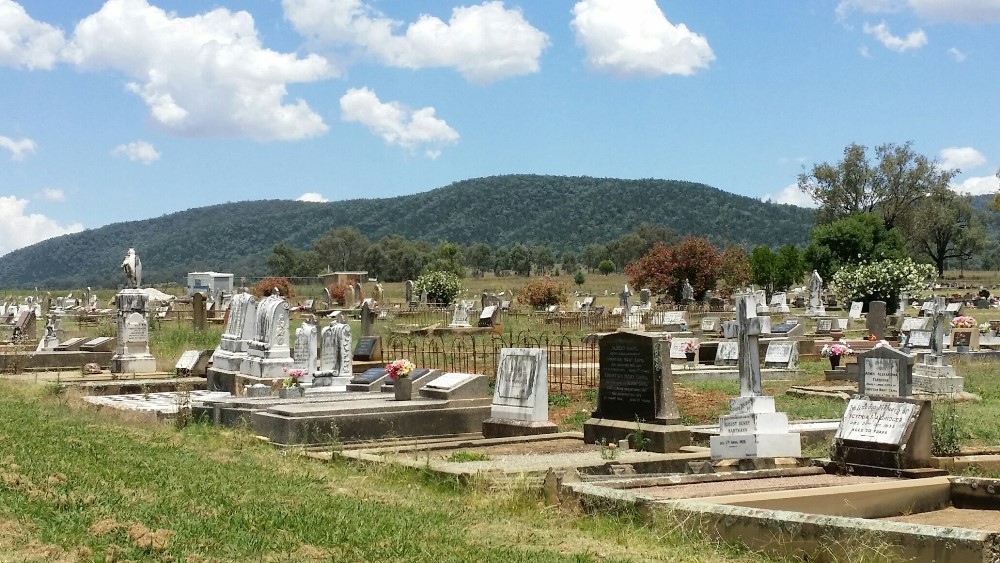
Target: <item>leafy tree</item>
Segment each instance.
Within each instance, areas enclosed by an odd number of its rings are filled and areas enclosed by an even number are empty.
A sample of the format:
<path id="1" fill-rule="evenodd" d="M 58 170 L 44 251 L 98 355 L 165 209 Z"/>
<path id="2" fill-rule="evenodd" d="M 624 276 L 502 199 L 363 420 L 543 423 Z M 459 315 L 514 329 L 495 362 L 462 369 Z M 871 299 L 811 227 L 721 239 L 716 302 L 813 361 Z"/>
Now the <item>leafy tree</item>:
<path id="1" fill-rule="evenodd" d="M 798 187 L 820 204 L 817 217 L 818 224 L 828 223 L 859 213 L 874 213 L 881 219 L 887 231 L 895 227 L 907 230 L 914 207 L 936 186 L 947 186 L 958 170 L 940 170 L 933 161 L 913 151 L 911 141 L 902 145 L 884 144 L 875 148 L 877 162 L 873 163 L 868 156 L 866 147 L 852 143 L 844 149 L 844 158 L 836 164 L 823 163 L 814 165 L 811 171 L 799 174 Z"/>
<path id="2" fill-rule="evenodd" d="M 572 251 L 567 251 L 563 253 L 560 263 L 562 269 L 568 272 L 576 269 L 577 263 L 576 256 Z"/>
<path id="3" fill-rule="evenodd" d="M 634 233 L 628 233 L 607 244 L 607 252 L 611 260 L 617 264 L 622 265 L 626 265 L 642 257 L 646 246 L 645 242 L 641 237 Z"/>
<path id="4" fill-rule="evenodd" d="M 773 292 L 776 284 L 778 267 L 778 257 L 767 246 L 759 245 L 752 250 L 749 260 L 752 274 L 752 282 L 756 285 L 763 287 L 769 293 Z"/>
<path id="5" fill-rule="evenodd" d="M 369 239 L 356 229 L 352 227 L 338 227 L 321 236 L 314 244 L 314 249 L 322 263 L 332 268 L 350 271 L 362 269 L 365 263 L 364 256 L 371 243 Z"/>
<path id="6" fill-rule="evenodd" d="M 529 305 L 536 308 L 546 307 L 551 305 L 555 305 L 567 302 L 567 289 L 565 285 L 555 281 L 550 276 L 545 276 L 541 278 L 533 280 L 524 286 L 520 291 L 517 298 L 520 303 Z"/>
<path id="7" fill-rule="evenodd" d="M 531 251 L 521 243 L 517 243 L 510 248 L 508 257 L 510 269 L 520 276 L 530 276 L 531 270 Z"/>
<path id="8" fill-rule="evenodd" d="M 607 253 L 607 249 L 603 244 L 591 243 L 584 247 L 582 259 L 584 266 L 591 272 L 598 270 L 601 262 L 608 259 Z"/>
<path id="9" fill-rule="evenodd" d="M 610 260 L 603 260 L 599 263 L 598 267 L 598 271 L 606 276 L 614 272 L 616 268 L 614 262 Z"/>
<path id="10" fill-rule="evenodd" d="M 502 272 L 512 270 L 510 255 L 510 250 L 505 248 L 499 248 L 495 250 L 494 270 L 494 274 L 500 276 Z"/>
<path id="11" fill-rule="evenodd" d="M 428 301 L 432 303 L 447 304 L 451 303 L 461 290 L 460 280 L 457 275 L 452 272 L 442 271 L 436 271 L 420 275 L 414 283 L 415 291 L 420 292 L 427 291 L 428 297 Z"/>
<path id="12" fill-rule="evenodd" d="M 271 295 L 274 289 L 278 289 L 282 297 L 290 298 L 294 296 L 293 287 L 287 277 L 273 276 L 264 278 L 252 287 L 250 291 L 253 295 L 259 299 Z"/>
<path id="13" fill-rule="evenodd" d="M 800 281 L 804 276 L 806 269 L 805 260 L 803 254 L 796 246 L 788 244 L 781 247 L 776 255 L 776 267 L 774 286 L 773 290 L 778 291 L 788 289 Z"/>
<path id="14" fill-rule="evenodd" d="M 292 247 L 286 243 L 282 242 L 273 246 L 271 253 L 267 260 L 268 271 L 273 275 L 277 276 L 288 277 L 294 276 L 299 261 L 298 252 Z"/>
<path id="15" fill-rule="evenodd" d="M 872 213 L 858 213 L 830 223 L 818 226 L 813 230 L 810 243 L 805 251 L 805 261 L 810 268 L 818 271 L 823 279 L 827 281 L 844 265 L 888 259 L 901 259 L 907 257 L 906 244 L 902 234 L 896 229 L 887 230 L 879 216 Z"/>
<path id="16" fill-rule="evenodd" d="M 973 211 L 970 196 L 959 195 L 947 187 L 936 187 L 922 203 L 916 213 L 914 235 L 911 240 L 918 251 L 932 260 L 936 267 L 939 276 L 943 275 L 948 259 L 956 258 L 964 262 L 983 249 L 986 243 L 985 230 Z"/>
<path id="17" fill-rule="evenodd" d="M 541 273 L 547 273 L 551 272 L 555 265 L 555 258 L 550 248 L 544 245 L 540 245 L 532 248 L 532 262 Z"/>
<path id="18" fill-rule="evenodd" d="M 425 265 L 424 269 L 424 273 L 437 272 L 450 272 L 455 274 L 459 278 L 465 277 L 465 269 L 462 258 L 456 245 L 448 242 L 441 242 L 434 250 L 430 262 Z"/>
<path id="19" fill-rule="evenodd" d="M 482 243 L 477 243 L 468 248 L 465 254 L 466 264 L 472 272 L 474 277 L 482 277 L 484 272 L 494 269 L 495 261 L 493 250 L 488 244 Z"/>
<path id="20" fill-rule="evenodd" d="M 720 279 L 724 281 L 727 288 L 732 289 L 745 286 L 750 283 L 752 274 L 750 263 L 743 247 L 736 245 L 732 245 L 725 248 L 720 255 L 721 268 L 720 275 Z"/>
<path id="21" fill-rule="evenodd" d="M 718 250 L 703 237 L 686 237 L 679 244 L 671 246 L 658 242 L 650 252 L 627 267 L 626 271 L 634 287 L 647 287 L 656 293 L 666 293 L 676 301 L 680 301 L 685 278 L 693 287 L 696 300 L 703 298 L 706 292 L 715 288 L 721 268 L 721 262 Z"/>
<path id="22" fill-rule="evenodd" d="M 574 283 L 578 286 L 582 287 L 585 282 L 585 276 L 583 272 L 581 271 L 577 271 L 574 277 Z"/>
<path id="23" fill-rule="evenodd" d="M 365 252 L 365 266 L 369 272 L 375 275 L 381 280 L 389 282 L 397 282 L 416 278 L 422 271 L 425 265 L 430 259 L 429 252 L 423 243 L 415 243 L 397 235 L 382 238 Z"/>
<path id="24" fill-rule="evenodd" d="M 650 251 L 656 243 L 661 242 L 668 245 L 676 244 L 679 238 L 671 229 L 663 226 L 641 223 L 633 232 L 643 241 L 643 245 L 641 254 L 644 255 Z"/>

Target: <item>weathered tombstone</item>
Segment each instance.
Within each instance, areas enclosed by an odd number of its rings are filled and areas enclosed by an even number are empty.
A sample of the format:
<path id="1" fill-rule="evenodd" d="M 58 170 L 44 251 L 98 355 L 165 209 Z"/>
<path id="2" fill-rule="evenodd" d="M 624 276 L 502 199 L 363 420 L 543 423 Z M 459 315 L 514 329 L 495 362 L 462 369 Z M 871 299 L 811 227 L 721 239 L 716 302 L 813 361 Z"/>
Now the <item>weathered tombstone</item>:
<path id="1" fill-rule="evenodd" d="M 758 317 L 751 316 L 751 312 L 756 310 L 754 297 L 743 297 L 737 303 L 737 320 L 728 322 L 726 332 L 735 333 L 739 344 L 739 354 L 740 396 L 730 400 L 730 414 L 720 416 L 720 435 L 710 437 L 711 457 L 715 459 L 748 459 L 752 458 L 801 457 L 801 441 L 798 433 L 789 433 L 786 413 L 775 412 L 774 397 L 762 396 L 759 351 L 760 322 Z"/>
<path id="2" fill-rule="evenodd" d="M 353 353 L 353 360 L 361 362 L 364 361 L 381 361 L 381 338 L 373 336 L 362 336 L 358 341 Z"/>
<path id="3" fill-rule="evenodd" d="M 765 368 L 788 369 L 796 369 L 798 366 L 798 342 L 792 341 L 772 341 L 768 345 L 765 355 L 764 364 Z"/>
<path id="4" fill-rule="evenodd" d="M 479 327 L 495 327 L 498 313 L 498 307 L 495 305 L 489 305 L 484 307 L 479 317 L 477 325 Z"/>
<path id="5" fill-rule="evenodd" d="M 960 393 L 964 391 L 964 378 L 958 376 L 954 366 L 950 366 L 944 352 L 944 325 L 948 314 L 945 308 L 944 298 L 938 296 L 934 302 L 931 312 L 930 352 L 923 356 L 923 361 L 913 367 L 913 386 L 927 393 L 944 394 Z"/>
<path id="6" fill-rule="evenodd" d="M 249 340 L 253 337 L 256 319 L 256 300 L 252 294 L 248 293 L 246 287 L 242 287 L 236 295 L 232 298 L 225 330 L 222 336 L 221 340 L 212 357 L 212 370 L 222 369 L 231 372 L 238 372 L 245 358 Z M 209 390 L 218 390 L 213 388 Z"/>
<path id="7" fill-rule="evenodd" d="M 203 350 L 188 350 L 183 353 L 175 365 L 175 374 L 180 377 L 203 376 L 210 356 L 209 351 Z"/>
<path id="8" fill-rule="evenodd" d="M 449 327 L 456 328 L 466 328 L 471 327 L 469 320 L 469 307 L 462 301 L 456 301 L 454 306 L 453 317 Z"/>
<path id="9" fill-rule="evenodd" d="M 849 314 L 849 318 L 858 320 L 862 318 L 862 314 L 864 303 L 860 301 L 855 301 L 851 303 Z"/>
<path id="10" fill-rule="evenodd" d="M 770 302 L 770 307 L 773 312 L 782 313 L 789 313 L 790 311 L 787 301 L 786 293 L 782 292 L 773 293 Z"/>
<path id="11" fill-rule="evenodd" d="M 364 295 L 363 289 L 361 285 L 360 281 L 356 280 L 353 287 L 354 287 L 355 297 L 357 303 L 363 302 L 365 298 Z"/>
<path id="12" fill-rule="evenodd" d="M 348 285 L 344 290 L 344 307 L 347 309 L 352 309 L 356 306 L 355 295 L 355 290 L 353 285 Z"/>
<path id="13" fill-rule="evenodd" d="M 676 403 L 666 342 L 642 334 L 619 332 L 603 336 L 599 342 L 600 372 L 597 407 L 592 416 L 584 425 L 584 439 L 588 444 L 602 440 L 610 444 L 626 438 L 637 439 L 637 428 L 642 430 L 643 436 L 649 440 L 648 444 L 632 443 L 633 447 L 642 446 L 651 451 L 662 452 L 675 452 L 690 443 L 690 431 L 680 424 L 680 418 Z"/>
<path id="14" fill-rule="evenodd" d="M 342 315 L 338 315 L 331 324 L 321 331 L 321 346 L 320 369 L 316 374 L 313 380 L 313 387 L 329 387 L 335 385 L 335 380 L 339 379 L 340 384 L 346 386 L 353 374 L 353 366 L 352 341 L 350 325 L 344 321 Z"/>
<path id="15" fill-rule="evenodd" d="M 703 333 L 717 333 L 720 329 L 720 317 L 703 317 L 700 322 L 700 328 Z"/>
<path id="16" fill-rule="evenodd" d="M 823 280 L 815 269 L 808 283 L 809 295 L 809 299 L 808 308 L 806 312 L 807 315 L 820 316 L 825 315 L 825 307 L 822 300 L 822 292 Z"/>
<path id="17" fill-rule="evenodd" d="M 118 321 L 118 340 L 115 353 L 112 357 L 111 364 L 111 372 L 115 374 L 136 373 L 152 373 L 156 371 L 156 359 L 149 353 L 148 338 L 148 326 L 145 316 L 148 303 L 148 296 L 138 288 L 121 290 L 115 297 Z"/>
<path id="18" fill-rule="evenodd" d="M 874 335 L 876 340 L 881 340 L 885 338 L 886 320 L 886 303 L 883 301 L 871 301 L 869 304 L 869 309 L 866 321 L 866 326 L 869 334 Z"/>
<path id="19" fill-rule="evenodd" d="M 687 361 L 687 354 L 686 349 L 690 343 L 695 349 L 694 360 L 697 364 L 699 342 L 699 338 L 672 338 L 670 345 L 670 356 L 671 360 L 677 359 Z"/>
<path id="20" fill-rule="evenodd" d="M 286 300 L 281 297 L 279 289 L 275 288 L 271 295 L 260 301 L 257 305 L 253 339 L 248 343 L 246 359 L 241 368 L 241 372 L 257 378 L 280 379 L 284 377 L 285 371 L 293 365 L 289 347 L 290 332 L 289 317 L 289 306 Z"/>
<path id="21" fill-rule="evenodd" d="M 410 279 L 406 280 L 404 285 L 405 289 L 405 300 L 407 304 L 411 304 L 415 302 L 414 299 L 414 282 Z"/>
<path id="22" fill-rule="evenodd" d="M 328 307 L 334 306 L 334 301 L 330 292 L 329 287 L 324 287 L 324 304 Z"/>
<path id="23" fill-rule="evenodd" d="M 687 330 L 687 311 L 664 311 L 662 312 L 654 312 L 652 315 L 651 324 L 663 331 L 672 332 Z"/>
<path id="24" fill-rule="evenodd" d="M 933 331 L 921 329 L 915 329 L 910 331 L 906 341 L 906 347 L 912 349 L 929 348 L 931 344 L 932 332 Z"/>
<path id="25" fill-rule="evenodd" d="M 681 297 L 681 302 L 683 305 L 687 305 L 693 302 L 695 298 L 694 292 L 693 288 L 689 282 L 689 280 L 685 278 L 682 286 Z"/>
<path id="26" fill-rule="evenodd" d="M 914 357 L 887 346 L 880 346 L 859 354 L 858 359 L 859 377 L 858 375 L 859 395 L 873 397 L 889 397 L 893 398 L 908 397 L 912 395 Z"/>
<path id="27" fill-rule="evenodd" d="M 734 340 L 719 341 L 715 359 L 715 365 L 728 366 L 735 366 L 738 364 L 739 352 L 738 342 Z"/>
<path id="28" fill-rule="evenodd" d="M 490 418 L 483 422 L 483 435 L 487 438 L 532 435 L 558 432 L 558 426 L 548 420 L 547 352 L 543 349 L 521 348 L 503 348 L 500 352 Z"/>
<path id="29" fill-rule="evenodd" d="M 509 311 L 511 307 L 512 302 L 509 300 L 504 300 L 500 302 L 500 310 L 503 311 Z"/>
<path id="30" fill-rule="evenodd" d="M 300 383 L 307 385 L 312 383 L 313 375 L 317 370 L 317 354 L 318 328 L 313 322 L 306 321 L 295 332 L 295 337 L 293 349 L 293 368 L 298 369 L 305 370 L 305 375 L 300 379 Z"/>
<path id="31" fill-rule="evenodd" d="M 908 317 L 904 318 L 900 329 L 901 332 L 908 333 L 914 330 L 926 330 L 928 326 L 929 317 Z"/>
<path id="32" fill-rule="evenodd" d="M 830 318 L 821 318 L 816 321 L 816 335 L 824 334 L 828 334 L 832 331 L 833 327 L 834 319 Z"/>
<path id="33" fill-rule="evenodd" d="M 374 331 L 375 312 L 374 312 L 371 299 L 366 299 L 362 304 L 360 313 L 361 319 L 361 336 L 363 337 L 372 335 Z"/>
<path id="34" fill-rule="evenodd" d="M 643 288 L 645 289 L 640 290 L 640 305 L 646 305 L 650 304 L 651 290 L 647 288 Z"/>
<path id="35" fill-rule="evenodd" d="M 834 464 L 845 467 L 849 473 L 861 475 L 886 475 L 897 476 L 901 470 L 925 467 L 929 466 L 932 450 L 932 422 L 930 401 L 907 399 L 888 401 L 870 400 L 861 396 L 849 402 L 834 439 L 831 455 Z"/>
<path id="36" fill-rule="evenodd" d="M 199 292 L 195 292 L 192 296 L 193 326 L 196 331 L 204 331 L 206 326 L 206 296 Z"/>

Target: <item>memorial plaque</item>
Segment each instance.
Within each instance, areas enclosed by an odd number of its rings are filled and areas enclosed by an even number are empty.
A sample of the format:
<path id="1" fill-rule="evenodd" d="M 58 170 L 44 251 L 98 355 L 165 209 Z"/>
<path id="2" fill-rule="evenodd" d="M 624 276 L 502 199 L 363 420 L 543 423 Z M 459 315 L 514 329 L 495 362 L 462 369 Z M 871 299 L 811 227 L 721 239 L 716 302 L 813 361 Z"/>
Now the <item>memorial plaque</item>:
<path id="1" fill-rule="evenodd" d="M 798 356 L 798 347 L 796 342 L 769 342 L 765 356 L 765 367 L 776 367 L 792 368 L 797 366 Z"/>
<path id="2" fill-rule="evenodd" d="M 947 312 L 960 313 L 964 303 L 958 302 L 955 303 L 951 303 L 947 304 L 946 309 Z"/>
<path id="3" fill-rule="evenodd" d="M 738 361 L 738 342 L 734 340 L 730 341 L 723 341 L 719 342 L 717 349 L 715 361 L 715 365 L 736 365 Z"/>
<path id="4" fill-rule="evenodd" d="M 895 445 L 902 445 L 908 427 L 912 425 L 919 411 L 919 406 L 913 403 L 874 401 L 862 399 L 851 399 L 834 439 Z"/>
<path id="5" fill-rule="evenodd" d="M 929 348 L 932 334 L 932 330 L 915 330 L 910 331 L 909 335 L 906 342 L 907 347 L 912 348 Z"/>
<path id="6" fill-rule="evenodd" d="M 701 319 L 701 330 L 704 332 L 717 332 L 719 328 L 720 319 L 716 317 L 705 317 Z"/>
<path id="7" fill-rule="evenodd" d="M 362 336 L 358 341 L 353 354 L 353 359 L 360 361 L 371 361 L 375 359 L 376 352 L 378 348 L 379 338 L 371 336 Z"/>
<path id="8" fill-rule="evenodd" d="M 139 313 L 131 313 L 127 318 L 125 322 L 125 342 L 130 342 L 143 343 L 148 341 L 148 325 L 144 317 Z"/>
<path id="9" fill-rule="evenodd" d="M 670 356 L 671 359 L 675 359 L 686 360 L 686 355 L 684 351 L 685 346 L 689 341 L 696 344 L 700 341 L 696 338 L 675 338 L 671 341 Z"/>
<path id="10" fill-rule="evenodd" d="M 656 415 L 656 391 L 661 368 L 659 364 L 659 343 L 651 337 L 626 333 L 614 333 L 602 337 L 599 342 L 599 380 L 598 405 L 593 417 L 629 421 L 654 419 Z"/>
<path id="11" fill-rule="evenodd" d="M 863 302 L 856 301 L 851 303 L 851 306 L 849 312 L 849 318 L 854 319 L 860 319 L 862 315 L 863 306 Z"/>
<path id="12" fill-rule="evenodd" d="M 385 370 L 383 366 L 378 368 L 371 368 L 359 374 L 355 374 L 351 380 L 351 383 L 366 384 L 371 384 L 380 378 L 385 376 Z"/>
<path id="13" fill-rule="evenodd" d="M 500 357 L 497 368 L 497 375 L 491 411 L 492 418 L 545 422 L 548 418 L 547 352 L 543 349 L 519 348 L 503 348 L 500 353 Z"/>
<path id="14" fill-rule="evenodd" d="M 463 373 L 445 373 L 435 379 L 431 382 L 425 385 L 426 388 L 431 388 L 439 390 L 449 391 L 469 381 L 475 377 L 475 375 Z"/>
<path id="15" fill-rule="evenodd" d="M 973 334 L 974 329 L 952 329 L 951 336 L 951 347 L 968 347 L 972 346 Z"/>
<path id="16" fill-rule="evenodd" d="M 914 358 L 909 355 L 888 347 L 878 347 L 859 355 L 858 359 L 859 373 L 859 394 L 875 397 L 906 397 L 911 395 L 912 381 L 912 371 Z"/>
<path id="17" fill-rule="evenodd" d="M 311 352 L 310 349 L 310 338 L 306 335 L 302 335 L 296 334 L 293 351 L 294 367 L 298 369 L 307 369 Z"/>
<path id="18" fill-rule="evenodd" d="M 834 319 L 825 318 L 823 319 L 818 319 L 817 324 L 816 333 L 818 334 L 829 333 L 833 327 L 833 323 Z"/>
<path id="19" fill-rule="evenodd" d="M 190 350 L 183 353 L 175 366 L 175 370 L 178 374 L 183 371 L 188 372 L 194 370 L 202 352 L 195 350 Z"/>
<path id="20" fill-rule="evenodd" d="M 484 307 L 479 317 L 478 323 L 478 327 L 493 327 L 496 319 L 497 309 L 497 305 L 489 305 Z"/>
<path id="21" fill-rule="evenodd" d="M 931 320 L 927 317 L 908 317 L 903 319 L 902 325 L 900 330 L 903 332 L 909 332 L 915 330 L 924 330 L 928 328 L 928 321 Z"/>

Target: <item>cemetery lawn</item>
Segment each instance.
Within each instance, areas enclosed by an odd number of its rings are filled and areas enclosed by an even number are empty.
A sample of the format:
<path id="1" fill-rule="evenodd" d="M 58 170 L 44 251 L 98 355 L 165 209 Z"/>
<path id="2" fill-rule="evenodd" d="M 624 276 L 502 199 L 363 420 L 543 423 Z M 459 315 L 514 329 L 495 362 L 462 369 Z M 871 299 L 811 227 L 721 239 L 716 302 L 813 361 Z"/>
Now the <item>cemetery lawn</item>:
<path id="1" fill-rule="evenodd" d="M 648 527 L 628 511 L 595 516 L 543 505 L 540 493 L 513 485 L 498 489 L 457 483 L 422 471 L 381 466 L 358 467 L 341 461 L 326 464 L 298 456 L 299 450 L 274 450 L 246 431 L 229 431 L 198 424 L 179 429 L 106 410 L 98 412 L 54 387 L 0 382 L 0 561 L 362 561 L 582 562 L 587 561 L 762 561 L 760 555 L 686 536 L 669 520 Z"/>

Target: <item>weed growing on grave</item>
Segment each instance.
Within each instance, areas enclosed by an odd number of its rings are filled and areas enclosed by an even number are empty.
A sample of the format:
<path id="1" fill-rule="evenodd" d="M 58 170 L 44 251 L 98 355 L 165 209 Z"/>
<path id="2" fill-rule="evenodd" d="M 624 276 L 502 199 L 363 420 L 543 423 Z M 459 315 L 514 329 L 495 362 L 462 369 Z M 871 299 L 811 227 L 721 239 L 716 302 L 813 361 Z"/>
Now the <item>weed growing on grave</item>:
<path id="1" fill-rule="evenodd" d="M 548 398 L 548 402 L 549 406 L 560 407 L 565 407 L 570 405 L 570 399 L 567 395 L 560 393 L 550 394 Z"/>
<path id="2" fill-rule="evenodd" d="M 603 437 L 597 445 L 602 459 L 609 460 L 616 460 L 620 452 L 616 444 L 612 442 L 609 444 L 605 438 Z"/>
<path id="3" fill-rule="evenodd" d="M 649 445 L 650 439 L 646 437 L 642 425 L 642 421 L 637 415 L 635 420 L 636 424 L 636 430 L 626 435 L 630 443 L 631 447 L 637 451 L 645 451 L 646 447 Z"/>
<path id="4" fill-rule="evenodd" d="M 932 435 L 932 454 L 936 456 L 954 456 L 960 452 L 962 440 L 965 434 L 962 428 L 957 409 L 952 402 L 939 402 L 933 410 Z"/>
<path id="5" fill-rule="evenodd" d="M 492 459 L 486 454 L 479 452 L 455 451 L 447 459 L 447 461 L 460 463 L 464 462 L 487 461 Z"/>

